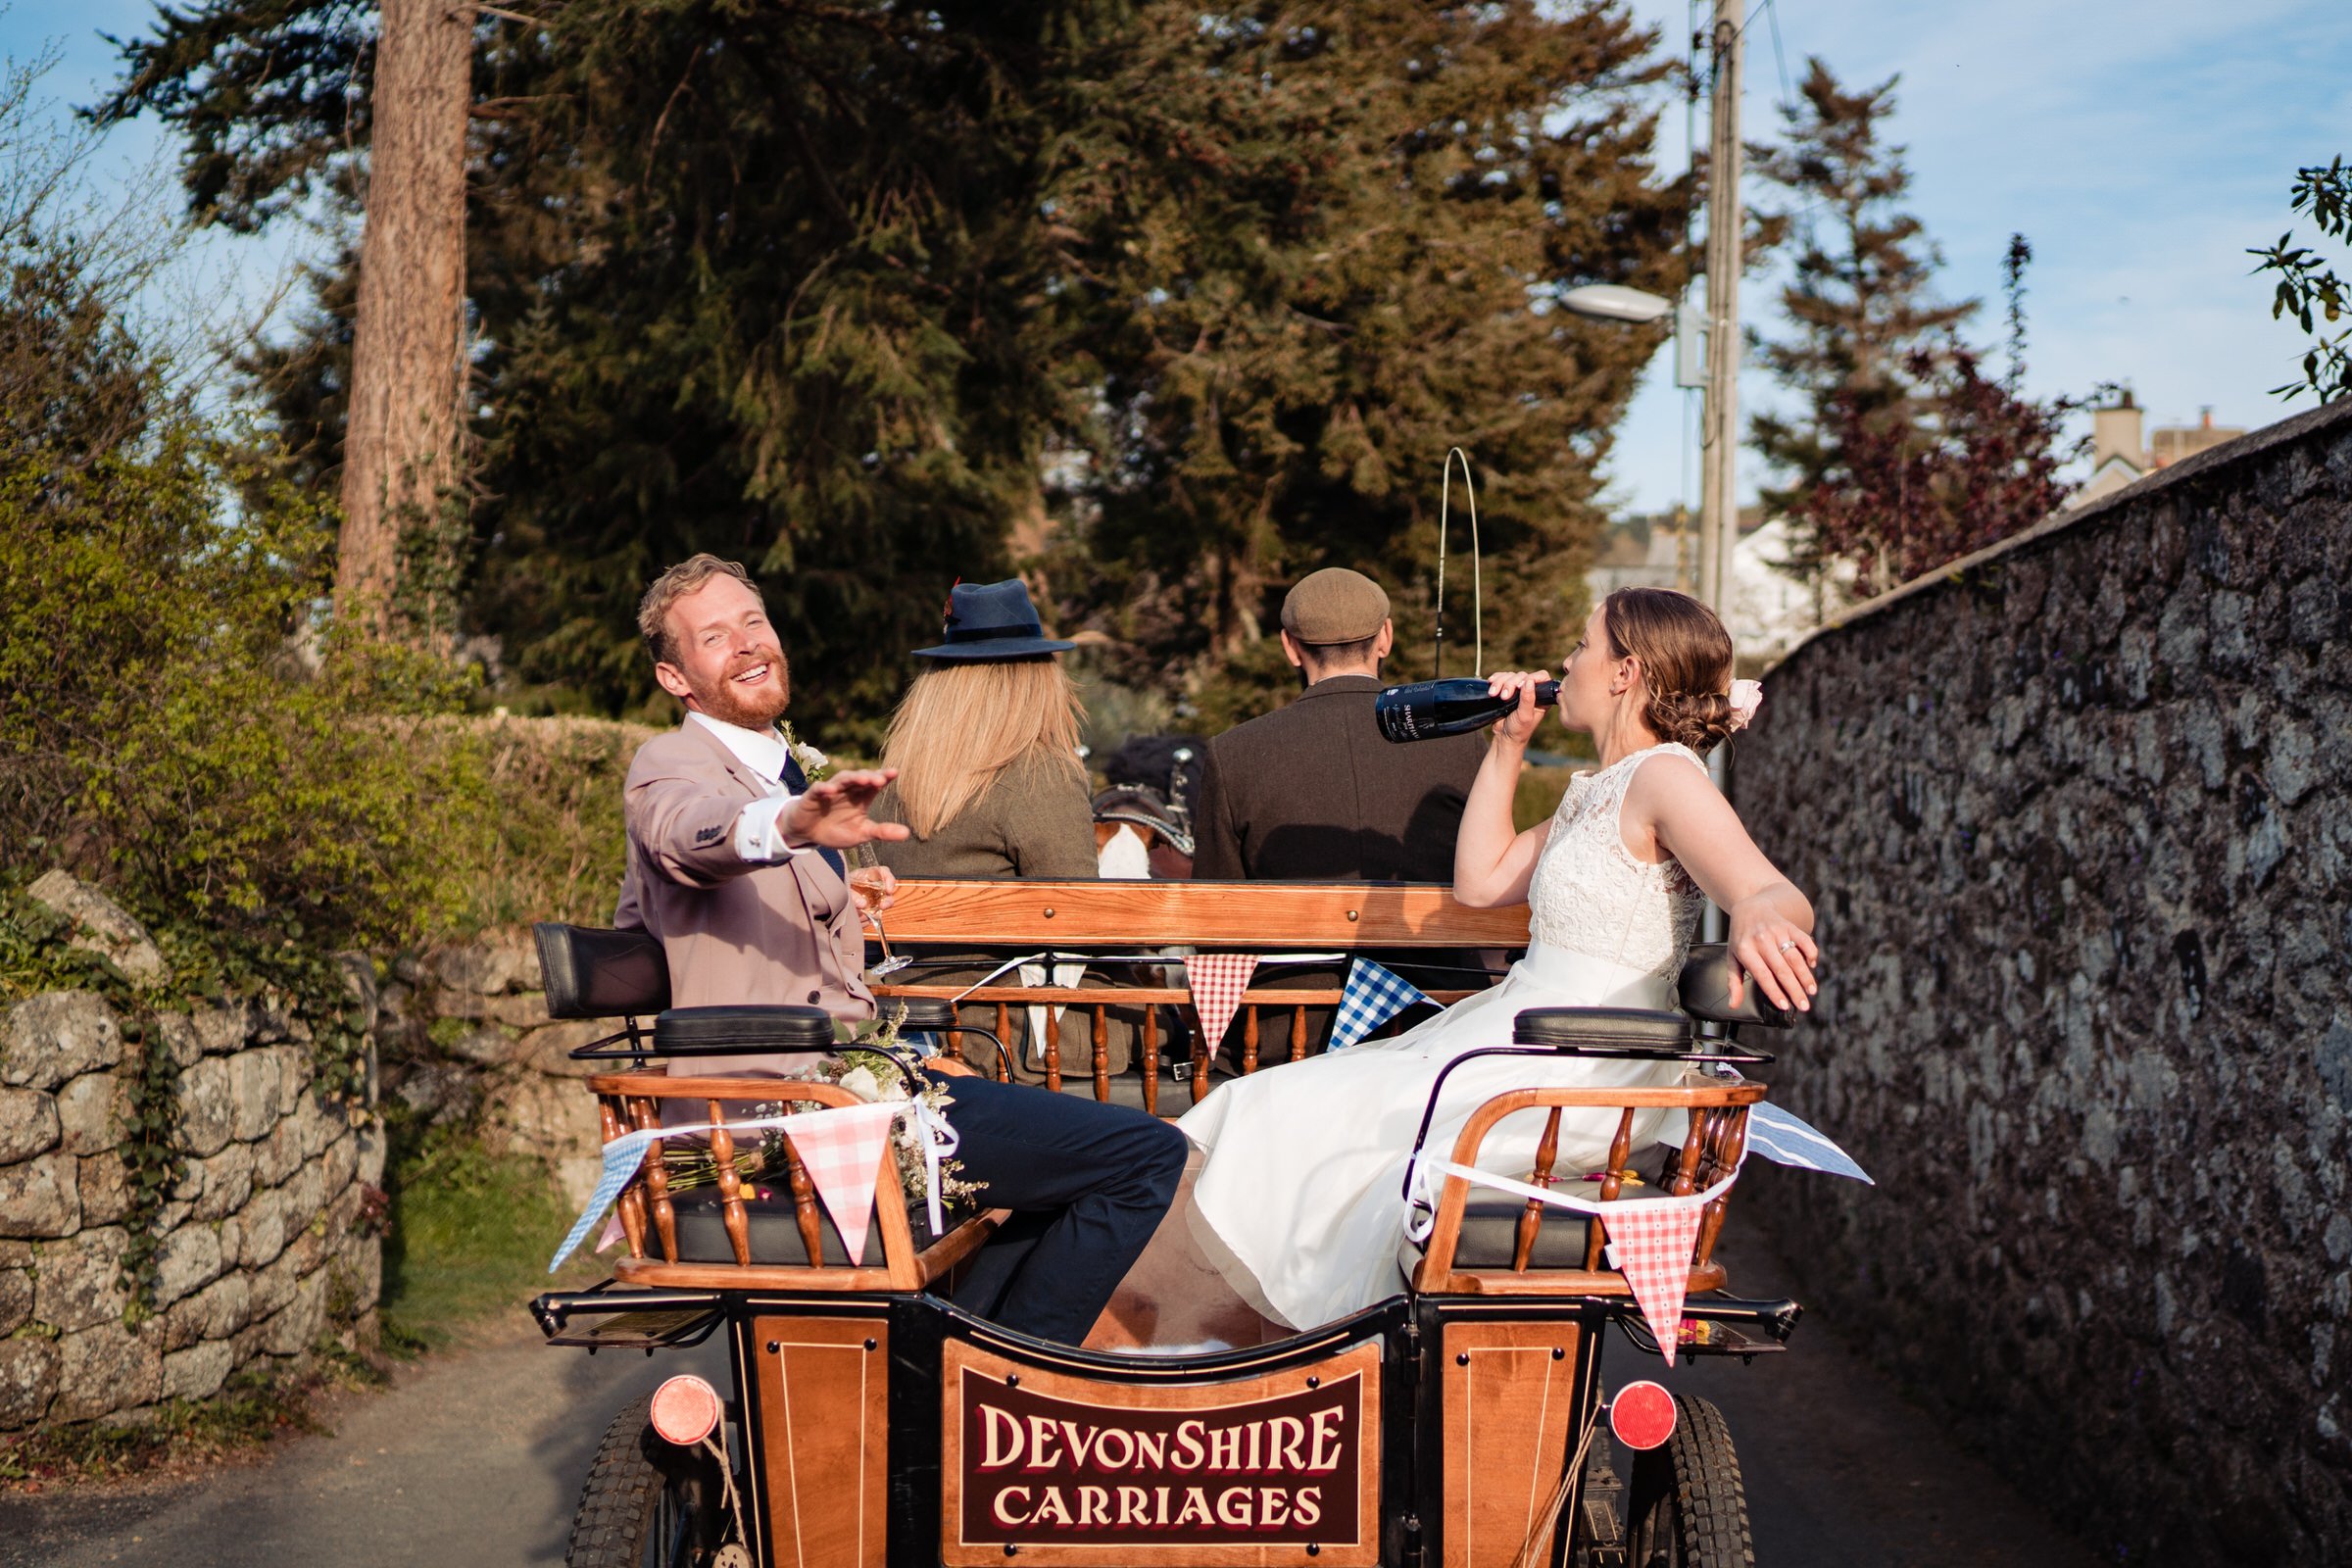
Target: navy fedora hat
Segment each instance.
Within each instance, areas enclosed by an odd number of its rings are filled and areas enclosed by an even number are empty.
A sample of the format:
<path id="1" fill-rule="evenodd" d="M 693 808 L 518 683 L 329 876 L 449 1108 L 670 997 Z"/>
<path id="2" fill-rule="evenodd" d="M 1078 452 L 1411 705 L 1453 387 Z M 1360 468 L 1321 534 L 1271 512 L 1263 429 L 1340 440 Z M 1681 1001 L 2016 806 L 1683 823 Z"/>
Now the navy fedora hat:
<path id="1" fill-rule="evenodd" d="M 1047 638 L 1025 584 L 1014 579 L 984 585 L 954 584 L 946 611 L 943 644 L 913 651 L 916 658 L 959 661 L 999 661 L 1059 653 L 1075 647 L 1073 642 Z"/>

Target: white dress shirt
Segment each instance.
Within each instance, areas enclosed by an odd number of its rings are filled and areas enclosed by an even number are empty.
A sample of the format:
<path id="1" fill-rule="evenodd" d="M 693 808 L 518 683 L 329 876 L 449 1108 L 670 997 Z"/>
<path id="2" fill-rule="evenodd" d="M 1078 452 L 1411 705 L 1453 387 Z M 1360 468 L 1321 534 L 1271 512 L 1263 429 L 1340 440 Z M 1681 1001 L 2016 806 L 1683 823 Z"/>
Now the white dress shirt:
<path id="1" fill-rule="evenodd" d="M 750 863 L 768 863 L 786 859 L 801 850 L 786 843 L 780 822 L 799 800 L 782 782 L 790 751 L 774 728 L 757 731 L 710 717 L 702 711 L 688 711 L 687 720 L 705 725 L 767 789 L 768 798 L 746 805 L 736 819 L 732 844 L 740 858 Z"/>

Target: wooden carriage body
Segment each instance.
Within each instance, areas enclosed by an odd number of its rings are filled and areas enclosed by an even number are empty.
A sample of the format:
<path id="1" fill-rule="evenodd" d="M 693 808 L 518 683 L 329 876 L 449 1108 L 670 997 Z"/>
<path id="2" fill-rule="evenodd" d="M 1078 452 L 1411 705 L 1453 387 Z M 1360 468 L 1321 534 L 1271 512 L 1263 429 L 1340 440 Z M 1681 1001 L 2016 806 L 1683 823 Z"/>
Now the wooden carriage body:
<path id="1" fill-rule="evenodd" d="M 536 1303 L 552 1343 L 654 1348 L 725 1332 L 737 1384 L 747 1533 L 755 1561 L 800 1568 L 960 1568 L 1017 1558 L 1086 1568 L 1151 1563 L 1312 1568 L 1508 1568 L 1592 1544 L 1575 1457 L 1602 1403 L 1601 1348 L 1612 1323 L 1643 1344 L 1625 1277 L 1605 1264 L 1597 1222 L 1446 1180 L 1423 1250 L 1401 1259 L 1398 1295 L 1358 1316 L 1270 1344 L 1203 1355 L 1077 1350 L 1014 1336 L 956 1309 L 937 1291 L 1002 1216 L 975 1212 L 934 1239 L 921 1231 L 885 1160 L 865 1255 L 848 1258 L 797 1162 L 764 1215 L 733 1177 L 723 1131 L 711 1139 L 720 1176 L 690 1217 L 666 1190 L 659 1141 L 619 1203 L 628 1246 L 612 1288 Z M 894 942 L 1078 952 L 1517 948 L 1526 942 L 1524 910 L 1467 910 L 1441 889 L 1380 885 L 904 884 L 889 922 Z M 1591 1198 L 1616 1200 L 1636 1107 L 1685 1109 L 1690 1132 L 1662 1179 L 1664 1192 L 1691 1194 L 1737 1167 L 1759 1083 L 1693 1081 L 1642 1090 L 1521 1089 L 1487 1102 L 1444 1154 L 1475 1166 L 1481 1142 L 1504 1117 L 1603 1104 L 1621 1107 L 1619 1145 Z M 947 988 L 917 980 L 875 987 L 882 1000 L 1065 1005 L 1076 1029 L 1049 1024 L 1042 1054 L 1063 1090 L 1113 1098 L 1102 1054 L 1102 1008 L 1190 1006 L 1180 986 Z M 778 1098 L 778 1082 L 648 1071 L 591 1077 L 607 1134 L 739 1116 L 745 1103 Z M 1688 1282 L 1695 1348 L 1745 1354 L 1779 1348 L 1794 1307 L 1728 1299 L 1714 1251 L 1730 1194 L 1709 1203 Z M 1253 990 L 1243 998 L 1246 1041 L 1262 1013 L 1302 1046 L 1301 1009 L 1337 1004 L 1338 991 Z M 1174 1103 L 1154 1053 L 1145 1053 L 1141 1097 L 1161 1114 L 1179 1113 L 1207 1075 L 1204 1041 Z M 838 1086 L 793 1082 L 794 1102 L 851 1103 Z M 1548 1132 L 1533 1177 L 1553 1182 Z"/>

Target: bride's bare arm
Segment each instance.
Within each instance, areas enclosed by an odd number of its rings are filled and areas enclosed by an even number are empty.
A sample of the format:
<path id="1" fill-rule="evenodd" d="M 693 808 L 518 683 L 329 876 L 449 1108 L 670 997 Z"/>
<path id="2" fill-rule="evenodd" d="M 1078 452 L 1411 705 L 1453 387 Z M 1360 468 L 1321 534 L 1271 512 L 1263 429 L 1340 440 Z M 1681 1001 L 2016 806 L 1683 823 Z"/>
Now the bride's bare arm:
<path id="1" fill-rule="evenodd" d="M 1456 846 L 1453 894 L 1458 903 L 1475 907 L 1492 907 L 1526 902 L 1535 865 L 1549 833 L 1549 820 L 1524 832 L 1514 831 L 1512 808 L 1527 745 L 1543 715 L 1534 701 L 1536 684 L 1550 677 L 1539 670 L 1531 673 L 1503 672 L 1490 677 L 1490 690 L 1495 695 L 1519 694 L 1519 708 L 1492 730 L 1489 749 L 1465 805 Z"/>
<path id="2" fill-rule="evenodd" d="M 1729 917 L 1729 943 L 1737 962 L 1730 1001 L 1740 1003 L 1740 969 L 1752 976 L 1777 1006 L 1805 1011 L 1817 988 L 1818 950 L 1812 938 L 1814 915 L 1809 900 L 1759 851 L 1731 806 L 1703 773 L 1679 759 L 1659 756 L 1641 764 L 1630 787 L 1621 815 L 1621 831 L 1630 851 L 1640 857 L 1644 837 L 1677 860 Z"/>

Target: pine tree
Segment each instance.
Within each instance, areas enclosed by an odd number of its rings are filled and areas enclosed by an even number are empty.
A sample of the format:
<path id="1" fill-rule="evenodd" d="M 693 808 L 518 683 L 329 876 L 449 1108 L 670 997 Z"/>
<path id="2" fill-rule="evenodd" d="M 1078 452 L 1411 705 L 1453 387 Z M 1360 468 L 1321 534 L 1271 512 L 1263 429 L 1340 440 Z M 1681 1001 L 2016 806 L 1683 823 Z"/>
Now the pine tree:
<path id="1" fill-rule="evenodd" d="M 1558 287 L 1596 280 L 1664 287 L 1678 252 L 1683 193 L 1653 178 L 1650 119 L 1634 92 L 1660 73 L 1648 39 L 1610 5 L 1551 14 L 1527 3 L 1454 10 L 1370 0 L 1350 5 L 1231 5 L 1207 24 L 1186 7 L 1154 7 L 1099 72 L 1052 195 L 1090 297 L 1074 306 L 1070 336 L 1099 395 L 1087 557 L 1101 589 L 1091 604 L 1159 667 L 1267 661 L 1251 654 L 1289 581 L 1325 564 L 1359 566 L 1388 582 L 1411 662 L 1420 661 L 1437 546 L 1439 479 L 1447 448 L 1462 445 L 1480 474 L 1491 658 L 1558 654 L 1560 630 L 1580 603 L 1608 434 L 1657 335 L 1576 318 L 1548 307 Z M 1468 623 L 1468 573 L 1457 555 L 1448 592 L 1451 624 Z M 1154 584 L 1141 599 L 1157 625 L 1138 625 L 1127 596 Z M 1452 546 L 1466 543 L 1457 485 Z"/>
<path id="2" fill-rule="evenodd" d="M 635 594 L 665 562 L 704 547 L 752 561 L 792 642 L 809 726 L 832 737 L 873 726 L 909 669 L 903 650 L 930 637 L 948 582 L 1026 567 L 1064 612 L 1120 638 L 1131 665 L 1171 686 L 1221 660 L 1262 660 L 1270 609 L 1294 575 L 1338 561 L 1386 577 L 1407 632 L 1425 620 L 1442 457 L 1459 443 L 1480 468 L 1491 662 L 1558 653 L 1597 513 L 1595 465 L 1656 335 L 1549 310 L 1558 287 L 1598 280 L 1670 288 L 1685 192 L 1655 180 L 1641 87 L 1664 69 L 1615 3 L 1440 10 L 1398 0 L 1201 10 L 1161 0 L 733 6 L 712 0 L 514 0 L 483 18 L 475 41 L 466 275 L 478 333 L 480 481 L 470 625 L 503 638 L 512 674 L 557 703 L 627 711 L 653 695 L 630 631 Z M 191 210 L 250 227 L 318 193 L 344 200 L 367 149 L 373 56 L 365 11 L 344 0 L 216 0 L 161 15 L 103 115 L 157 111 L 184 134 Z M 300 342 L 253 357 L 308 472 L 332 472 L 347 379 L 347 265 L 326 268 Z M 1469 618 L 1458 509 L 1448 624 Z"/>
<path id="3" fill-rule="evenodd" d="M 1788 193 L 1790 207 L 1782 215 L 1798 236 L 1790 280 L 1782 291 L 1781 308 L 1794 330 L 1785 339 L 1755 343 L 1755 359 L 1800 401 L 1792 414 L 1760 413 L 1750 422 L 1750 442 L 1785 482 L 1761 493 L 1768 510 L 1793 514 L 1802 495 L 1816 487 L 1852 480 L 1846 441 L 1857 430 L 1871 434 L 1873 460 L 1933 445 L 1935 356 L 1921 353 L 1942 343 L 1977 310 L 1975 301 L 1939 302 L 1932 285 L 1941 257 L 1916 217 L 1899 209 L 1911 183 L 1901 148 L 1882 140 L 1882 124 L 1894 113 L 1896 77 L 1864 89 L 1846 89 L 1820 58 L 1813 58 L 1786 119 L 1785 141 L 1759 153 L 1754 168 Z M 1793 566 L 1812 576 L 1826 564 L 1823 543 L 1800 525 Z"/>

